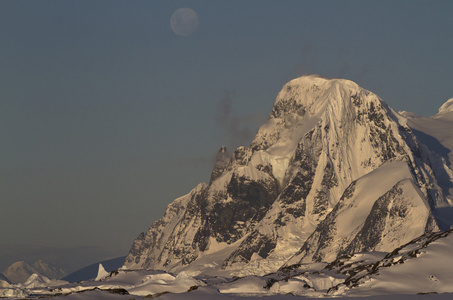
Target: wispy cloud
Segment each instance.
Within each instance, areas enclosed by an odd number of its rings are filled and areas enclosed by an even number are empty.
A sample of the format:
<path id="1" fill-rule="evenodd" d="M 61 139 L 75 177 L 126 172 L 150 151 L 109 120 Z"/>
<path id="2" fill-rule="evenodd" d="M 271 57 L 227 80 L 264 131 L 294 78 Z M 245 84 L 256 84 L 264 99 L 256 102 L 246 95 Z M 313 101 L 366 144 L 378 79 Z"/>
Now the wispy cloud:
<path id="1" fill-rule="evenodd" d="M 216 115 L 218 124 L 222 124 L 225 123 L 230 118 L 232 109 L 232 97 L 234 97 L 236 93 L 234 90 L 226 90 L 223 96 L 219 101 L 217 105 L 217 111 Z"/>
<path id="2" fill-rule="evenodd" d="M 258 128 L 261 124 L 265 122 L 266 118 L 262 113 L 254 113 L 242 114 L 234 110 L 233 103 L 234 105 L 233 98 L 237 96 L 235 90 L 226 90 L 218 102 L 217 106 L 216 119 L 219 126 L 223 131 L 227 139 L 229 145 L 249 145 L 255 135 Z"/>
<path id="3" fill-rule="evenodd" d="M 306 45 L 302 47 L 301 51 L 303 56 L 306 56 L 310 54 L 311 52 L 311 47 L 310 45 Z"/>

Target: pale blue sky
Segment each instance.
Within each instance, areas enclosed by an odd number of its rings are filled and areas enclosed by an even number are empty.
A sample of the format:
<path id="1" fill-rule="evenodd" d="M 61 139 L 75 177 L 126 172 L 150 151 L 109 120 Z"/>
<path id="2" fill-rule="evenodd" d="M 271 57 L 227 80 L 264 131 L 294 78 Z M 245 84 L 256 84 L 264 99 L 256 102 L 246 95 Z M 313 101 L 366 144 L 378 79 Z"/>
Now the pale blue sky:
<path id="1" fill-rule="evenodd" d="M 162 215 L 167 204 L 209 178 L 215 154 L 222 144 L 232 148 L 249 143 L 260 123 L 265 120 L 282 85 L 294 77 L 310 73 L 350 79 L 379 95 L 396 110 L 408 110 L 425 116 L 435 114 L 439 106 L 453 95 L 453 1 L 130 1 L 46 0 L 36 1 L 0 0 L 0 202 L 0 244 L 13 248 L 20 244 L 72 248 L 95 247 L 99 256 L 118 256 L 126 254 L 134 238 Z M 198 13 L 200 24 L 194 35 L 183 37 L 173 34 L 169 21 L 172 13 L 180 7 L 190 7 Z"/>

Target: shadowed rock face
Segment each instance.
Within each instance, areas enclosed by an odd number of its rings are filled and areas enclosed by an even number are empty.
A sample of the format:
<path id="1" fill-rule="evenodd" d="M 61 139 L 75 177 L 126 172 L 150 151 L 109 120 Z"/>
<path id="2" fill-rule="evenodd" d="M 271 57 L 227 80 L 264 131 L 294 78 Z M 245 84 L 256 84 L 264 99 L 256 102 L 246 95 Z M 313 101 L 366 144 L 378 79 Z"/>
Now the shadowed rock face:
<path id="1" fill-rule="evenodd" d="M 225 146 L 222 146 L 218 152 L 216 158 L 215 164 L 213 170 L 211 174 L 210 183 L 211 183 L 221 176 L 224 173 L 228 166 L 230 162 L 231 157 L 227 150 Z"/>
<path id="2" fill-rule="evenodd" d="M 242 244 L 227 258 L 223 264 L 224 269 L 225 268 L 235 263 L 241 262 L 245 263 L 249 262 L 252 258 L 253 254 L 258 254 L 262 258 L 267 258 L 270 252 L 275 248 L 276 244 L 275 240 L 272 239 L 265 235 L 261 234 L 257 231 L 250 233 Z"/>
<path id="3" fill-rule="evenodd" d="M 278 195 L 278 187 L 276 182 L 266 184 L 258 181 L 249 180 L 245 177 L 237 177 L 233 174 L 227 188 L 227 196 L 231 201 L 220 203 L 215 203 L 207 218 L 207 222 L 212 230 L 218 242 L 225 242 L 230 244 L 238 240 L 243 236 L 242 232 L 247 229 L 236 226 L 243 223 L 255 224 L 260 221 L 270 206 Z"/>
<path id="4" fill-rule="evenodd" d="M 402 243 L 407 242 L 401 220 L 411 218 L 422 224 L 420 233 L 438 228 L 430 209 L 442 202 L 444 198 L 428 155 L 402 117 L 398 115 L 374 94 L 361 88 L 351 81 L 307 76 L 293 80 L 285 85 L 277 98 L 268 120 L 260 129 L 249 147 L 240 147 L 230 156 L 224 146 L 219 150 L 209 184 L 201 184 L 187 195 L 177 199 L 169 205 L 163 218 L 155 222 L 148 231 L 136 239 L 125 262 L 126 268 L 153 268 L 177 272 L 210 255 L 216 259 L 215 266 L 237 274 L 257 274 L 274 271 L 280 266 L 303 261 L 334 260 L 338 255 L 393 247 L 392 239 Z M 377 184 L 370 184 L 368 179 L 362 179 L 387 164 L 396 164 L 405 170 L 383 189 L 379 183 L 384 175 L 373 175 Z M 364 205 L 366 209 L 359 210 L 361 223 L 349 231 L 342 228 L 342 222 L 348 218 L 354 219 L 350 212 Z M 371 196 L 357 196 L 357 186 L 363 186 L 367 182 L 366 188 Z M 395 234 L 388 230 L 395 225 Z M 219 254 L 224 247 L 230 249 Z"/>
<path id="5" fill-rule="evenodd" d="M 146 268 L 168 268 L 173 264 L 188 265 L 198 258 L 199 253 L 209 250 L 210 241 L 211 237 L 220 243 L 232 244 L 247 235 L 262 218 L 279 193 L 278 181 L 268 174 L 269 170 L 265 168 L 261 168 L 255 171 L 264 174 L 265 180 L 254 180 L 244 175 L 232 174 L 225 183 L 225 188 L 213 194 L 206 185 L 193 190 L 190 194 L 179 199 L 170 205 L 164 217 L 153 224 L 146 234 L 140 235 L 136 240 L 124 264 L 137 265 Z M 241 154 L 237 159 L 241 162 L 244 158 Z M 217 175 L 222 175 L 224 170 Z"/>

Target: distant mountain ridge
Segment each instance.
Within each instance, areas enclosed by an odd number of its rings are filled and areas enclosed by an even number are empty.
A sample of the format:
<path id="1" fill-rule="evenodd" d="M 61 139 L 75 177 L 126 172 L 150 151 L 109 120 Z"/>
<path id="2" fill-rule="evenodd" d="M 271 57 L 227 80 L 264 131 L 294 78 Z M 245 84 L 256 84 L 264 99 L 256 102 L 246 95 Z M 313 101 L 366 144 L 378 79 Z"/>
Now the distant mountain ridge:
<path id="1" fill-rule="evenodd" d="M 177 199 L 168 206 L 165 215 L 135 240 L 123 266 L 127 269 L 160 269 L 173 272 L 181 272 L 246 275 L 270 273 L 288 265 L 319 261 L 330 262 L 341 256 L 366 251 L 389 251 L 427 232 L 450 228 L 453 222 L 445 212 L 453 208 L 452 194 L 453 178 L 449 156 L 453 147 L 443 152 L 433 148 L 412 127 L 419 118 L 397 113 L 376 95 L 347 80 L 323 78 L 311 75 L 295 79 L 286 84 L 278 95 L 268 120 L 260 129 L 249 147 L 240 147 L 229 157 L 225 147 L 221 147 L 209 184 L 200 184 L 188 194 Z M 440 110 L 448 128 L 453 122 L 447 115 L 451 113 L 449 101 Z"/>
<path id="2" fill-rule="evenodd" d="M 32 274 L 37 273 L 46 277 L 53 279 L 59 279 L 66 275 L 65 271 L 55 266 L 49 264 L 41 260 L 39 260 L 31 265 L 24 261 L 19 261 L 14 263 L 7 268 L 3 273 L 12 283 L 24 283 Z"/>

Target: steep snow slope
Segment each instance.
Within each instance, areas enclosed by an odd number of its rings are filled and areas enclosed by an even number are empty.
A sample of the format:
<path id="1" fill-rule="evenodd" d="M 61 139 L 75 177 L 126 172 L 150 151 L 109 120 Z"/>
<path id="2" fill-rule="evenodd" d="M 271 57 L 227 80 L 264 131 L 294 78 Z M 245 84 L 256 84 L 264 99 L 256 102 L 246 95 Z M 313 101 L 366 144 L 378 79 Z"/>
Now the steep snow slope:
<path id="1" fill-rule="evenodd" d="M 439 109 L 438 113 L 441 114 L 452 112 L 453 112 L 453 98 L 451 98 L 445 102 Z"/>
<path id="2" fill-rule="evenodd" d="M 437 226 L 431 214 L 429 205 L 420 190 L 414 182 L 413 177 L 406 163 L 402 161 L 395 161 L 386 163 L 377 169 L 353 182 L 346 190 L 342 197 L 333 210 L 320 224 L 310 237 L 306 240 L 304 245 L 298 253 L 288 261 L 287 265 L 317 261 L 333 261 L 338 255 L 351 254 L 359 252 L 376 251 L 389 251 L 399 246 L 403 240 L 409 241 L 428 231 L 437 230 Z"/>
<path id="3" fill-rule="evenodd" d="M 445 197 L 445 201 L 438 203 L 435 208 L 434 212 L 440 223 L 441 228 L 445 230 L 449 228 L 453 223 L 453 211 L 451 208 L 453 201 L 453 173 L 452 169 L 453 155 L 453 97 L 439 108 L 439 113 L 428 118 L 416 116 L 412 116 L 408 118 L 408 124 L 421 143 L 425 144 L 426 152 L 428 153 L 430 162 L 433 166 L 433 171 L 438 179 L 438 183 Z"/>
<path id="4" fill-rule="evenodd" d="M 188 194 L 173 201 L 168 207 L 163 218 L 155 222 L 149 229 L 146 235 L 143 233 L 135 240 L 130 252 L 126 259 L 125 265 L 129 268 L 146 268 L 153 267 L 162 262 L 162 254 L 170 249 L 171 245 L 167 245 L 167 243 L 177 243 L 180 239 L 184 239 L 188 237 L 182 235 L 174 236 L 177 232 L 178 226 L 189 226 L 193 224 L 193 220 L 186 225 L 183 221 L 185 217 L 191 219 L 196 218 L 197 222 L 201 222 L 199 214 L 192 214 L 190 205 L 195 206 L 191 201 L 195 202 L 197 197 L 200 197 L 203 192 L 206 188 L 206 184 L 200 184 Z M 179 252 L 172 248 L 173 255 Z M 180 246 L 184 247 L 187 243 L 183 242 Z"/>
<path id="5" fill-rule="evenodd" d="M 437 173 L 432 169 L 444 166 L 431 162 L 429 149 L 421 144 L 407 124 L 407 119 L 393 111 L 379 97 L 348 80 L 323 78 L 316 76 L 305 76 L 289 81 L 278 95 L 268 121 L 260 129 L 249 147 L 239 147 L 228 160 L 226 149 L 222 146 L 208 185 L 202 184 L 188 194 L 170 204 L 163 218 L 152 225 L 146 234 L 142 234 L 136 239 L 124 264 L 125 269 L 153 268 L 177 272 L 183 270 L 192 274 L 218 272 L 240 275 L 269 273 L 276 270 L 292 257 L 291 262 L 334 259 L 338 254 L 377 249 L 390 252 L 396 245 L 408 242 L 415 235 L 438 228 L 431 215 L 431 209 L 441 207 L 449 209 L 451 205 L 445 198 L 447 190 L 440 187 Z M 324 231 L 339 227 L 329 242 L 320 238 Z M 372 226 L 379 226 L 378 233 L 371 235 L 366 232 Z M 417 229 L 411 234 L 406 234 L 411 226 Z M 352 189 L 356 184 L 359 188 L 356 195 Z M 405 223 L 400 221 L 405 217 L 411 220 Z"/>

